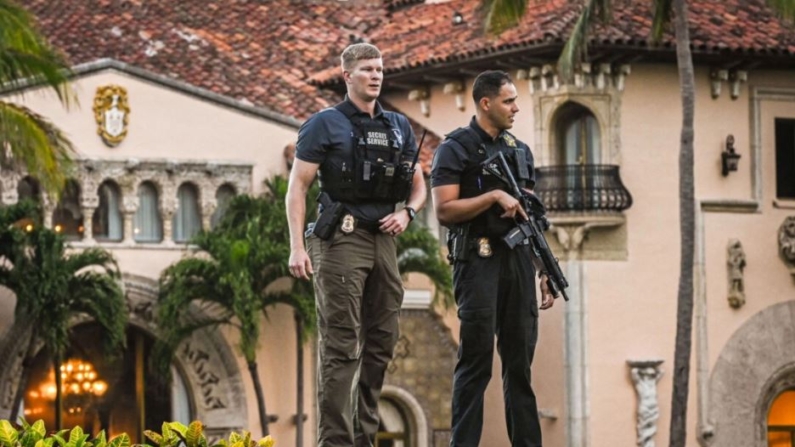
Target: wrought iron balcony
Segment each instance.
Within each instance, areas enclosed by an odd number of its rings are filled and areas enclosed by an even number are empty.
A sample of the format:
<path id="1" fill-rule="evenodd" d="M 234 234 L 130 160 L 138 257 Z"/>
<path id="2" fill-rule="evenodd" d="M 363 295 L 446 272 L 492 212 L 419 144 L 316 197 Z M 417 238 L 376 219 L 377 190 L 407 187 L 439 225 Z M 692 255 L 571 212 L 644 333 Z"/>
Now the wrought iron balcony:
<path id="1" fill-rule="evenodd" d="M 628 209 L 632 204 L 632 196 L 623 184 L 619 175 L 619 167 L 615 165 L 561 165 L 540 167 L 536 169 L 536 180 L 535 191 L 546 207 L 549 212 L 572 212 L 609 211 L 618 212 Z"/>

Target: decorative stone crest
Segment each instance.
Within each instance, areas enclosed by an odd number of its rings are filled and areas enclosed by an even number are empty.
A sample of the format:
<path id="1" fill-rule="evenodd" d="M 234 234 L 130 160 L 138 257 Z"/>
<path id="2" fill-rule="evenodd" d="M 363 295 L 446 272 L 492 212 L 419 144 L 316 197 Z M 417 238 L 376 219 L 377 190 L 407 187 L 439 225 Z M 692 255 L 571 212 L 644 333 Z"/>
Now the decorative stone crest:
<path id="1" fill-rule="evenodd" d="M 100 136 L 107 146 L 114 147 L 121 143 L 127 135 L 128 119 L 130 111 L 128 100 L 127 92 L 125 88 L 117 85 L 98 86 L 94 101 L 93 109 L 98 127 L 97 131 Z"/>
<path id="2" fill-rule="evenodd" d="M 744 279 L 743 272 L 746 265 L 746 257 L 741 242 L 736 239 L 730 239 L 727 248 L 727 268 L 729 287 L 728 300 L 731 307 L 736 309 L 741 307 L 745 304 L 744 283 Z"/>
<path id="3" fill-rule="evenodd" d="M 795 216 L 788 216 L 780 227 L 778 235 L 779 248 L 779 252 L 782 258 L 789 268 L 791 274 L 795 277 Z"/>
<path id="4" fill-rule="evenodd" d="M 657 421 L 659 418 L 659 407 L 657 393 L 657 383 L 661 378 L 663 373 L 660 366 L 663 362 L 662 360 L 643 360 L 641 361 L 629 360 L 630 371 L 638 399 L 637 410 L 637 445 L 640 447 L 655 447 L 654 436 L 657 431 Z"/>

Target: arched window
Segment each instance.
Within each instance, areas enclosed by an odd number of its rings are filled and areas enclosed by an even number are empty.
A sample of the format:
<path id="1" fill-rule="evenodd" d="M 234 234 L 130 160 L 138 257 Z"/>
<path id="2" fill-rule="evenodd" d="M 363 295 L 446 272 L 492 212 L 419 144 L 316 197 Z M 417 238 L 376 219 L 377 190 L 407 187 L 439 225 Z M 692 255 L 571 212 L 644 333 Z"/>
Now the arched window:
<path id="1" fill-rule="evenodd" d="M 557 150 L 556 162 L 560 165 L 582 165 L 597 164 L 601 163 L 600 136 L 599 123 L 589 109 L 576 103 L 567 103 L 559 110 L 556 124 Z"/>
<path id="2" fill-rule="evenodd" d="M 95 435 L 103 429 L 110 438 L 126 432 L 131 438 L 133 443 L 144 443 L 145 439 L 139 428 L 159 431 L 165 421 L 177 421 L 187 424 L 195 417 L 186 383 L 178 368 L 172 367 L 172 384 L 168 384 L 155 374 L 148 366 L 155 341 L 150 335 L 135 327 L 128 325 L 126 349 L 114 359 L 109 359 L 103 347 L 100 329 L 97 323 L 86 323 L 74 327 L 70 334 L 69 347 L 62 363 L 63 426 L 69 428 L 79 426 L 87 433 Z M 48 427 L 54 427 L 56 383 L 50 354 L 42 350 L 33 362 L 23 403 L 23 413 L 28 420 L 43 420 Z"/>
<path id="3" fill-rule="evenodd" d="M 134 239 L 139 242 L 160 242 L 162 239 L 162 220 L 160 215 L 158 191 L 151 182 L 145 182 L 140 185 L 138 189 L 138 208 L 134 217 Z"/>
<path id="4" fill-rule="evenodd" d="M 378 408 L 380 419 L 379 430 L 376 436 L 376 447 L 410 447 L 411 434 L 410 433 L 410 426 L 402 408 L 391 400 L 382 398 L 378 403 Z"/>
<path id="5" fill-rule="evenodd" d="M 236 194 L 235 190 L 231 185 L 225 184 L 218 188 L 216 195 L 216 208 L 211 218 L 211 227 L 214 228 L 222 219 L 228 208 L 229 204 Z"/>
<path id="6" fill-rule="evenodd" d="M 201 228 L 201 215 L 199 210 L 198 195 L 196 187 L 188 183 L 184 183 L 178 188 L 177 197 L 177 208 L 173 218 L 173 240 L 176 242 L 188 242 Z"/>
<path id="7" fill-rule="evenodd" d="M 97 240 L 104 241 L 120 241 L 123 237 L 123 220 L 120 208 L 121 204 L 121 196 L 118 186 L 112 181 L 108 180 L 101 184 L 98 191 L 99 201 L 99 205 L 93 216 L 92 229 L 92 233 Z"/>
<path id="8" fill-rule="evenodd" d="M 786 390 L 777 396 L 770 408 L 768 415 L 767 425 L 768 435 L 768 447 L 792 447 L 795 443 L 795 390 Z"/>
<path id="9" fill-rule="evenodd" d="M 27 176 L 20 180 L 17 186 L 18 199 L 19 201 L 26 200 L 31 200 L 36 202 L 40 202 L 41 196 L 40 184 L 34 177 Z"/>
<path id="10" fill-rule="evenodd" d="M 54 231 L 63 235 L 70 240 L 77 240 L 81 239 L 84 231 L 82 210 L 80 204 L 80 187 L 77 181 L 71 179 L 66 182 L 60 201 L 53 213 L 52 223 Z"/>

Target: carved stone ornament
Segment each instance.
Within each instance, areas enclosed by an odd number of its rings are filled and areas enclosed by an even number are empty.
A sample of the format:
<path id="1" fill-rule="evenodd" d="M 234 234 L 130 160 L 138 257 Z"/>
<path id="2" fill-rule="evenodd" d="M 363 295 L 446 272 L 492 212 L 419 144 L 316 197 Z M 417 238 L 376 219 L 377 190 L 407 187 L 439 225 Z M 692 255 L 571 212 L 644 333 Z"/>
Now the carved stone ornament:
<path id="1" fill-rule="evenodd" d="M 746 265 L 746 257 L 741 242 L 736 239 L 731 239 L 727 246 L 727 262 L 728 288 L 728 300 L 731 307 L 736 309 L 741 307 L 745 304 L 744 283 L 744 276 L 743 272 Z"/>
<path id="2" fill-rule="evenodd" d="M 98 127 L 97 131 L 100 136 L 107 146 L 114 147 L 121 143 L 127 135 L 128 125 L 130 110 L 128 100 L 127 92 L 125 88 L 117 85 L 98 86 L 94 100 L 93 109 Z"/>
<path id="3" fill-rule="evenodd" d="M 637 446 L 642 447 L 655 447 L 654 435 L 657 431 L 657 424 L 660 414 L 657 390 L 657 385 L 663 373 L 660 367 L 662 360 L 631 360 L 627 362 L 630 367 L 630 372 L 637 396 Z"/>
<path id="4" fill-rule="evenodd" d="M 791 274 L 795 277 L 795 216 L 788 216 L 780 227 L 778 235 L 779 248 L 779 252 L 782 258 L 789 268 Z"/>

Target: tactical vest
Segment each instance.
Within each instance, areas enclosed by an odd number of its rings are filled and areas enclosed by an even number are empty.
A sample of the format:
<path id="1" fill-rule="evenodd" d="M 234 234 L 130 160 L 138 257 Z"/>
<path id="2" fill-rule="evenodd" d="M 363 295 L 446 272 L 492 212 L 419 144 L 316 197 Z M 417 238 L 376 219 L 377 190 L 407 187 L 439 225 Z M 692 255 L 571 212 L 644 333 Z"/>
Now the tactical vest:
<path id="1" fill-rule="evenodd" d="M 468 162 L 461 175 L 459 195 L 461 199 L 475 197 L 487 192 L 497 189 L 503 190 L 510 193 L 509 187 L 496 176 L 489 173 L 482 167 L 482 163 L 498 150 L 502 151 L 520 188 L 524 187 L 530 179 L 529 172 L 527 168 L 527 154 L 525 149 L 517 145 L 512 135 L 506 132 L 492 147 L 488 147 L 471 127 L 467 126 L 455 130 L 445 137 L 454 140 L 466 150 Z M 504 212 L 498 203 L 491 207 L 470 221 L 469 235 L 476 236 L 502 237 L 516 225 L 512 220 L 500 217 Z M 512 148 L 506 141 L 513 141 Z"/>
<path id="2" fill-rule="evenodd" d="M 321 186 L 335 201 L 348 202 L 364 201 L 394 203 L 405 200 L 411 185 L 411 179 L 401 174 L 409 168 L 408 163 L 401 163 L 402 145 L 398 140 L 391 124 L 384 115 L 376 119 L 362 116 L 353 105 L 346 101 L 334 107 L 346 116 L 352 124 L 353 148 L 349 162 L 344 162 L 341 170 L 329 169 L 321 170 Z"/>

